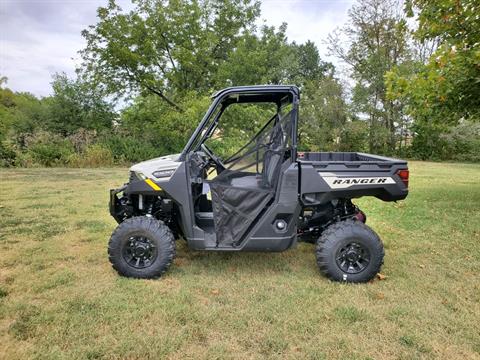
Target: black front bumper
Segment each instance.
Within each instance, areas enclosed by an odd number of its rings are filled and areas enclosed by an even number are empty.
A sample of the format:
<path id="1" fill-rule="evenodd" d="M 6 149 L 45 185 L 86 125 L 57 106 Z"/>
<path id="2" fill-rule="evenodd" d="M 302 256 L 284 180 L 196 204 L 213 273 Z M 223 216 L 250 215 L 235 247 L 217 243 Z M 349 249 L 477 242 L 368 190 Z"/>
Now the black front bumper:
<path id="1" fill-rule="evenodd" d="M 125 204 L 122 204 L 120 199 L 118 198 L 117 194 L 122 192 L 127 188 L 128 184 L 125 184 L 125 185 L 119 188 L 115 189 L 110 189 L 110 194 L 109 209 L 110 213 L 115 220 L 119 223 L 120 223 L 124 220 L 127 215 L 126 210 L 127 210 Z"/>

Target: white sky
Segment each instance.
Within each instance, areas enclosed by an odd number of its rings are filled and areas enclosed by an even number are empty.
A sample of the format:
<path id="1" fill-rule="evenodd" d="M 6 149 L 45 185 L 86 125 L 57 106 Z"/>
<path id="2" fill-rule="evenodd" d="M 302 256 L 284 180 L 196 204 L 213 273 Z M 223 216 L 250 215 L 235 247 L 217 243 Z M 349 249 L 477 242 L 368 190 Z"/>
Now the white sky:
<path id="1" fill-rule="evenodd" d="M 80 32 L 89 25 L 96 22 L 96 7 L 105 5 L 108 0 L 0 0 L 0 75 L 8 77 L 8 87 L 16 91 L 27 91 L 39 96 L 51 95 L 51 77 L 56 72 L 65 72 L 70 75 L 74 75 L 75 64 L 78 59 L 77 51 L 84 47 L 84 42 Z M 283 21 L 288 23 L 287 33 L 289 40 L 302 43 L 308 40 L 314 41 L 319 49 L 322 59 L 336 61 L 327 56 L 327 49 L 324 42 L 328 34 L 347 20 L 347 12 L 354 0 L 263 0 L 260 24 L 264 23 L 278 27 Z M 124 9 L 129 7 L 129 0 L 117 0 Z"/>

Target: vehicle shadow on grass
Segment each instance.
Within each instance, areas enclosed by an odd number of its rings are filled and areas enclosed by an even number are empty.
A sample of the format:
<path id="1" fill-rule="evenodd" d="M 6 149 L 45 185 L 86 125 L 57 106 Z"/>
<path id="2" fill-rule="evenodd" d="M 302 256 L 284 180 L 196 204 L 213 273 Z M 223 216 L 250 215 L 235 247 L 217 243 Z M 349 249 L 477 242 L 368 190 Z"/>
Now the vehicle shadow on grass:
<path id="1" fill-rule="evenodd" d="M 177 253 L 176 258 L 170 272 L 171 274 L 192 272 L 196 273 L 200 270 L 204 275 L 207 274 L 214 276 L 222 275 L 226 273 L 234 273 L 240 275 L 245 275 L 254 274 L 258 275 L 265 274 L 290 275 L 294 272 L 302 271 L 313 272 L 318 272 L 315 261 L 314 250 L 314 246 L 310 244 L 300 244 L 296 247 L 282 252 L 276 252 L 272 253 L 264 252 L 225 252 L 197 251 L 189 249 L 187 245 L 182 239 L 177 242 Z"/>

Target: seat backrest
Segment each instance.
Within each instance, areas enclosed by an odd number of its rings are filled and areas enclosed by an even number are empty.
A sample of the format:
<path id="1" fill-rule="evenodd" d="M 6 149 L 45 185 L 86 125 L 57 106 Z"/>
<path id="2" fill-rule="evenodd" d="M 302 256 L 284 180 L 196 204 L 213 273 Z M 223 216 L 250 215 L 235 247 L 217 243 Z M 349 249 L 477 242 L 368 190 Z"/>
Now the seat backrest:
<path id="1" fill-rule="evenodd" d="M 269 145 L 264 154 L 264 160 L 262 172 L 262 181 L 264 186 L 274 188 L 279 177 L 279 172 L 285 156 L 286 151 L 290 143 L 293 110 L 284 115 L 279 117 L 272 130 L 270 137 Z"/>
<path id="2" fill-rule="evenodd" d="M 264 158 L 264 162 L 262 172 L 262 178 L 264 186 L 272 188 L 275 186 L 278 175 L 278 171 L 280 168 L 281 162 L 283 158 L 285 145 L 285 138 L 282 127 L 279 121 L 274 127 L 270 139 L 270 143 L 269 147 L 265 151 Z"/>

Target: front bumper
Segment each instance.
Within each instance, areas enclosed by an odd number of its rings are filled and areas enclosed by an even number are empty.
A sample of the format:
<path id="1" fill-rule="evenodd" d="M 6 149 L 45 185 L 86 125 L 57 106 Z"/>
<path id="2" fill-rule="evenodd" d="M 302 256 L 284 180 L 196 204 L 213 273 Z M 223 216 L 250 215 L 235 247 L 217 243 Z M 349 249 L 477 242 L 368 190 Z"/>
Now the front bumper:
<path id="1" fill-rule="evenodd" d="M 128 211 L 127 204 L 122 203 L 121 199 L 118 198 L 117 194 L 121 193 L 127 188 L 128 184 L 126 184 L 120 188 L 114 189 L 110 189 L 110 194 L 109 209 L 110 213 L 115 220 L 120 223 L 128 216 L 127 211 Z"/>

